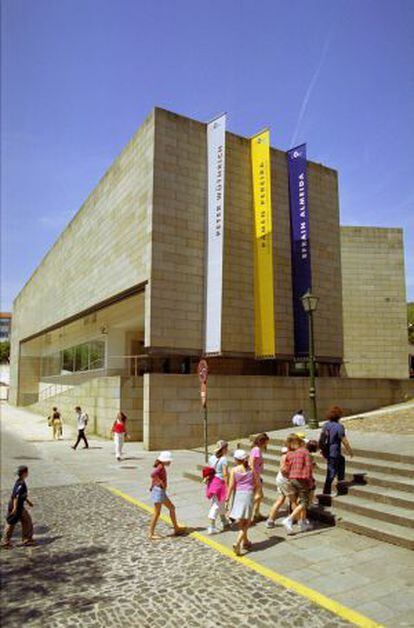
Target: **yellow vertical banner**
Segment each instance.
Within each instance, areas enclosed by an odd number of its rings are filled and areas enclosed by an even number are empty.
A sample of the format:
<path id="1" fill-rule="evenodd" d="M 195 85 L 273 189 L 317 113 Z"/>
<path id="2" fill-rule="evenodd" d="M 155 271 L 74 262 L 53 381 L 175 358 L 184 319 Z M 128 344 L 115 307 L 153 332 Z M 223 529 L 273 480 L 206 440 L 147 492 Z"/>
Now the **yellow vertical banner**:
<path id="1" fill-rule="evenodd" d="M 254 209 L 254 288 L 255 322 L 255 356 L 262 359 L 275 357 L 274 297 L 272 217 L 270 164 L 270 133 L 268 129 L 251 138 L 251 155 Z"/>

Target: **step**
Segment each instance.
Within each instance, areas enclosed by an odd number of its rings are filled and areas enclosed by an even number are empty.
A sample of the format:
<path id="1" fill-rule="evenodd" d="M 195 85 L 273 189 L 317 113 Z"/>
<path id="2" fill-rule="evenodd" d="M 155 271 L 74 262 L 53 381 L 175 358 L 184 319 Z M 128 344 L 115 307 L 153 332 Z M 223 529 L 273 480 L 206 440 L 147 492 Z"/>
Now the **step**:
<path id="1" fill-rule="evenodd" d="M 334 510 L 327 510 L 312 507 L 310 514 L 312 518 L 322 520 L 328 523 L 335 524 L 347 530 L 399 546 L 414 550 L 414 530 L 408 527 L 377 519 L 341 508 L 342 504 L 337 498 Z M 195 472 L 184 472 L 183 476 L 200 484 L 200 475 Z M 274 499 L 265 494 L 263 503 L 270 507 L 274 503 Z"/>
<path id="2" fill-rule="evenodd" d="M 348 494 L 353 495 L 377 502 L 393 505 L 411 510 L 414 510 L 414 497 L 405 491 L 401 491 L 391 487 L 381 487 L 381 490 L 375 489 L 372 484 L 361 485 L 353 484 L 351 483 L 348 487 Z"/>
<path id="3" fill-rule="evenodd" d="M 352 447 L 355 456 L 363 458 L 373 458 L 377 460 L 381 460 L 395 462 L 399 462 L 414 465 L 414 456 L 406 454 L 401 454 L 392 452 L 362 449 L 356 447 Z M 280 455 L 280 450 L 284 443 L 284 438 L 272 438 L 269 442 L 268 451 Z M 248 449 L 252 446 L 251 441 L 244 442 L 244 447 Z"/>
<path id="4" fill-rule="evenodd" d="M 383 521 L 347 511 L 344 511 L 339 508 L 335 508 L 335 513 L 337 514 L 336 525 L 353 532 L 413 550 L 414 550 L 414 530 L 397 524 Z"/>
<path id="5" fill-rule="evenodd" d="M 334 511 L 340 509 L 343 511 L 355 513 L 377 520 L 386 521 L 390 523 L 394 523 L 407 528 L 414 529 L 414 513 L 412 510 L 388 504 L 384 504 L 380 502 L 375 502 L 371 500 L 351 494 L 348 494 L 332 498 L 332 506 Z"/>

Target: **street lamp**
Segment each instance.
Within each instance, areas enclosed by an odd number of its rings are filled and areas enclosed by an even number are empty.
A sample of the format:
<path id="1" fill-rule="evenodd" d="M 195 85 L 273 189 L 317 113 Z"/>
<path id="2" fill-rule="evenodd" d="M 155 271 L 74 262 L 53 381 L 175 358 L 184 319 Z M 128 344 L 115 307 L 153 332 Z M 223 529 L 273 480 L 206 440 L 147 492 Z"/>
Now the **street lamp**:
<path id="1" fill-rule="evenodd" d="M 309 427 L 316 430 L 319 426 L 317 415 L 316 392 L 315 383 L 315 362 L 314 339 L 313 316 L 313 312 L 317 309 L 318 297 L 314 296 L 309 289 L 301 298 L 303 307 L 308 317 L 309 335 L 309 357 L 308 361 L 309 367 L 309 393 L 311 412 Z"/>

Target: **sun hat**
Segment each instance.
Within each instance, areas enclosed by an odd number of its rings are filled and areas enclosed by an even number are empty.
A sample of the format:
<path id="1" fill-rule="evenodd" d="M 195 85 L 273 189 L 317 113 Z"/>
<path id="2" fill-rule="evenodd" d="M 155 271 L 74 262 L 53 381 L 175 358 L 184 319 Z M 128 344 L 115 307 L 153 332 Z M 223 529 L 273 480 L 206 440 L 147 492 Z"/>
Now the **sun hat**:
<path id="1" fill-rule="evenodd" d="M 217 453 L 228 445 L 228 442 L 224 440 L 218 440 L 218 441 L 214 449 L 214 453 Z"/>
<path id="2" fill-rule="evenodd" d="M 242 461 L 248 458 L 248 455 L 246 451 L 241 449 L 237 449 L 234 453 L 233 455 L 234 459 L 241 461 Z"/>
<path id="3" fill-rule="evenodd" d="M 281 453 L 283 454 L 288 452 L 288 447 L 284 446 L 281 449 Z"/>
<path id="4" fill-rule="evenodd" d="M 169 451 L 163 451 L 159 454 L 158 459 L 161 462 L 171 462 L 172 460 L 172 453 Z"/>
<path id="5" fill-rule="evenodd" d="M 305 441 L 306 439 L 306 433 L 302 432 L 299 432 L 294 435 L 299 438 L 301 440 Z"/>

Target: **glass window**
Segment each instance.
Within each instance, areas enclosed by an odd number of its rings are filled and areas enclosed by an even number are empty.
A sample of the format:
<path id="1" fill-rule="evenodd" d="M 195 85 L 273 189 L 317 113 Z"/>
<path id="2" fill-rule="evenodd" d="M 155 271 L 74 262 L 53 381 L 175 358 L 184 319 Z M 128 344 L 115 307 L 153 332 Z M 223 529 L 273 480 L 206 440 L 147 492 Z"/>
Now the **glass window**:
<path id="1" fill-rule="evenodd" d="M 104 368 L 105 364 L 105 341 L 94 341 L 90 343 L 90 360 L 89 369 L 99 369 Z"/>
<path id="2" fill-rule="evenodd" d="M 74 347 L 63 350 L 62 355 L 62 374 L 69 373 L 73 372 L 74 370 Z"/>
<path id="3" fill-rule="evenodd" d="M 75 349 L 75 364 L 74 371 L 83 371 L 89 369 L 89 343 L 85 343 L 81 345 L 78 345 Z"/>

